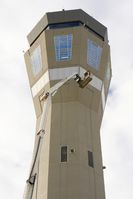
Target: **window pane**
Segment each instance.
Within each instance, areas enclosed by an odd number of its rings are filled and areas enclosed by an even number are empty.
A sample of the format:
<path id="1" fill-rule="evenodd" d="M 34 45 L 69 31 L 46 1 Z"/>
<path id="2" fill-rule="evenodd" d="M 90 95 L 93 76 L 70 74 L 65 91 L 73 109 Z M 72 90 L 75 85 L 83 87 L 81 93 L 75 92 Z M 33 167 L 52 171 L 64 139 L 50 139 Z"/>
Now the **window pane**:
<path id="1" fill-rule="evenodd" d="M 40 46 L 39 46 L 32 52 L 31 57 L 32 71 L 35 77 L 35 75 L 36 75 L 41 71 L 42 67 L 41 51 L 41 50 Z"/>
<path id="2" fill-rule="evenodd" d="M 70 60 L 72 56 L 72 36 L 70 33 L 69 35 L 55 36 L 54 39 L 55 49 L 56 61 L 61 61 Z"/>
<path id="3" fill-rule="evenodd" d="M 50 30 L 51 29 L 56 29 L 61 28 L 74 27 L 82 25 L 81 22 L 76 21 L 78 22 L 69 22 L 54 24 L 52 24 L 48 26 Z"/>
<path id="4" fill-rule="evenodd" d="M 88 40 L 88 44 L 87 59 L 87 63 L 92 67 L 96 69 L 98 69 L 100 64 L 101 56 L 102 52 L 102 48 L 93 42 L 94 41 Z"/>
<path id="5" fill-rule="evenodd" d="M 104 84 L 105 92 L 106 97 L 107 97 L 107 93 L 108 93 L 109 86 L 111 75 L 111 69 L 110 62 L 108 62 L 107 68 L 105 76 Z"/>
<path id="6" fill-rule="evenodd" d="M 110 80 L 111 76 L 111 74 L 110 67 L 111 69 L 110 64 L 108 61 L 108 64 L 106 74 L 106 79 L 109 80 Z"/>
<path id="7" fill-rule="evenodd" d="M 88 151 L 88 164 L 90 167 L 94 167 L 93 157 L 93 153 L 90 151 Z"/>
<path id="8" fill-rule="evenodd" d="M 61 149 L 61 162 L 67 162 L 67 146 L 62 146 Z"/>

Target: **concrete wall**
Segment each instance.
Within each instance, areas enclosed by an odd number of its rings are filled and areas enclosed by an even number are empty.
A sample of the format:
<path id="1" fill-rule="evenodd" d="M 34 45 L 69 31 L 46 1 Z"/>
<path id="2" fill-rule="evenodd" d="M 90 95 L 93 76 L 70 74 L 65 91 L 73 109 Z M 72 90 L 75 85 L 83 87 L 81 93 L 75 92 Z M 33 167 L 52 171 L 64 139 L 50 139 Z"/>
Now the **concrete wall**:
<path id="1" fill-rule="evenodd" d="M 36 194 L 38 199 L 105 199 L 102 163 L 102 159 L 100 137 L 100 128 L 111 77 L 110 52 L 110 48 L 107 41 L 104 41 L 83 26 L 78 27 L 46 30 L 41 33 L 31 47 L 25 54 L 25 59 L 30 86 L 34 104 L 37 120 L 35 142 L 33 157 L 34 158 L 37 145 L 39 126 L 43 108 L 43 102 L 40 101 L 40 96 L 47 91 L 61 79 L 59 74 L 61 69 L 63 77 L 71 72 L 68 71 L 79 71 L 78 73 L 85 70 L 90 71 L 92 75 L 92 82 L 83 89 L 79 88 L 78 84 L 73 79 L 66 83 L 52 98 L 50 107 L 47 116 L 47 121 L 45 129 L 45 133 L 42 139 L 41 148 L 38 155 L 34 172 L 37 176 L 34 186 L 33 195 L 32 199 L 36 199 Z M 65 35 L 68 34 L 73 34 L 72 49 L 72 59 L 68 61 L 56 61 L 54 42 L 54 36 L 59 35 Z M 99 69 L 97 70 L 87 64 L 87 42 L 89 38 L 102 48 L 102 54 Z M 32 71 L 31 58 L 31 54 L 39 45 L 41 49 L 42 68 L 35 77 Z M 61 146 L 68 146 L 68 162 L 61 162 Z M 88 151 L 93 152 L 94 167 L 88 166 Z M 51 73 L 55 75 L 56 79 L 51 79 Z M 35 33 L 40 30 L 36 29 Z M 56 73 L 52 72 L 56 69 Z M 43 26 L 42 22 L 39 23 Z M 73 154 L 71 151 L 73 149 Z"/>

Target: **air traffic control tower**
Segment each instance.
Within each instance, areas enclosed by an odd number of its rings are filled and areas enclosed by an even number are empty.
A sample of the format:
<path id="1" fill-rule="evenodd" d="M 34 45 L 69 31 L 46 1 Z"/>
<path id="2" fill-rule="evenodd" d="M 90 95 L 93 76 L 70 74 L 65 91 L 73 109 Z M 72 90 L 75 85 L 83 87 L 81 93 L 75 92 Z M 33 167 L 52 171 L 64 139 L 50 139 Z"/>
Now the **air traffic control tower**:
<path id="1" fill-rule="evenodd" d="M 25 191 L 24 195 L 24 199 L 105 199 L 104 183 L 103 176 L 103 168 L 100 137 L 100 128 L 106 101 L 111 77 L 110 48 L 108 42 L 107 28 L 82 10 L 72 10 L 47 13 L 42 18 L 28 35 L 28 40 L 30 47 L 25 54 L 25 59 L 36 116 L 36 126 L 35 141 L 32 160 L 29 175 L 27 179 Z"/>

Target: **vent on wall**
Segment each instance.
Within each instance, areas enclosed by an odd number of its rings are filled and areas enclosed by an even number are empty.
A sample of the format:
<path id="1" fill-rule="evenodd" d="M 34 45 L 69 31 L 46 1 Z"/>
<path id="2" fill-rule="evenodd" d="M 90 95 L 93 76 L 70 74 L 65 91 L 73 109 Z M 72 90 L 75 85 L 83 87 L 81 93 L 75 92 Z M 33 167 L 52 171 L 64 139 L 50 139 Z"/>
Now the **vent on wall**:
<path id="1" fill-rule="evenodd" d="M 67 162 L 67 146 L 62 146 L 61 149 L 61 162 Z"/>
<path id="2" fill-rule="evenodd" d="M 93 153 L 90 151 L 88 151 L 88 164 L 89 166 L 94 168 Z"/>

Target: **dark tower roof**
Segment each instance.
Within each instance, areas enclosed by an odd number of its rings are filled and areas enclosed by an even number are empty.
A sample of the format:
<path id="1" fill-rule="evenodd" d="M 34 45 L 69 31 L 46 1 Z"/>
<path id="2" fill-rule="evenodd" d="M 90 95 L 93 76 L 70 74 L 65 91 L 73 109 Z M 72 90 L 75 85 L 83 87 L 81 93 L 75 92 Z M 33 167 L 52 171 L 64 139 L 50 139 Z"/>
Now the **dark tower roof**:
<path id="1" fill-rule="evenodd" d="M 68 10 L 66 11 L 64 10 L 56 12 L 50 12 L 45 14 L 33 29 L 28 35 L 27 37 L 30 45 L 32 45 L 37 38 L 49 25 L 62 23 L 73 22 L 80 22 L 90 30 L 92 31 L 101 37 L 104 41 L 108 42 L 107 33 L 107 28 L 99 22 L 82 10 L 80 9 L 76 9 L 78 10 Z"/>

